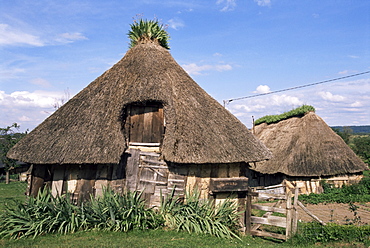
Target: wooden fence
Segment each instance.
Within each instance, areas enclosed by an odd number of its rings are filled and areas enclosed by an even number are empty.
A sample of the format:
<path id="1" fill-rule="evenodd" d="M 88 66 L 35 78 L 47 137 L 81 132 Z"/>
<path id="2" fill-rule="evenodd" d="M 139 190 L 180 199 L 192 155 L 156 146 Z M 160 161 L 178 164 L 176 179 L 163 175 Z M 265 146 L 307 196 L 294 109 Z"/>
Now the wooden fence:
<path id="1" fill-rule="evenodd" d="M 273 200 L 277 200 L 273 206 L 267 206 L 258 204 L 254 204 L 253 198 L 259 197 L 261 193 L 255 192 L 249 189 L 247 194 L 246 213 L 246 221 L 245 226 L 246 232 L 252 235 L 259 236 L 270 237 L 285 240 L 289 238 L 296 233 L 297 229 L 297 222 L 298 214 L 297 210 L 298 202 L 298 188 L 295 192 L 293 203 L 292 202 L 292 194 L 290 190 L 287 194 L 272 194 L 262 193 L 265 199 Z M 285 228 L 285 235 L 277 233 L 265 231 L 266 230 L 261 229 L 262 225 L 267 225 L 276 226 L 280 227 Z M 253 216 L 252 209 L 261 210 L 267 212 L 261 217 Z M 284 216 L 277 216 L 273 213 L 278 213 Z"/>

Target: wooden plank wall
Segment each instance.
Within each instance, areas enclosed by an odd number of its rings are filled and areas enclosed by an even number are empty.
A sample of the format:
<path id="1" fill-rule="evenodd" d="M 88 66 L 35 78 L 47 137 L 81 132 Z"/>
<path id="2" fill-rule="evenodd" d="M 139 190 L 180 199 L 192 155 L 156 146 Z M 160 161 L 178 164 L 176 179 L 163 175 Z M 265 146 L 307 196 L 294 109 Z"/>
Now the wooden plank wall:
<path id="1" fill-rule="evenodd" d="M 161 200 L 160 195 L 165 196 L 174 190 L 176 195 L 183 196 L 186 190 L 193 191 L 196 187 L 200 192 L 202 198 L 214 198 L 217 204 L 221 203 L 230 196 L 240 203 L 245 203 L 245 195 L 242 193 L 237 193 L 233 195 L 229 193 L 216 193 L 212 195 L 209 187 L 211 178 L 237 178 L 243 174 L 245 169 L 245 164 L 241 163 L 233 164 L 202 164 L 182 165 L 167 163 L 160 158 L 159 152 L 145 151 L 141 151 L 137 149 L 130 149 L 129 154 L 123 155 L 122 163 L 118 164 L 104 165 L 94 165 L 90 164 L 82 165 L 51 165 L 52 173 L 51 184 L 53 195 L 63 194 L 70 191 L 73 195 L 75 201 L 84 201 L 89 199 L 91 194 L 98 196 L 102 194 L 104 187 L 110 187 L 114 190 L 122 193 L 127 190 L 134 191 L 136 190 L 143 191 L 143 196 L 151 206 L 158 206 Z M 31 193 L 35 195 L 45 182 L 46 168 L 41 166 L 36 166 L 33 172 Z"/>

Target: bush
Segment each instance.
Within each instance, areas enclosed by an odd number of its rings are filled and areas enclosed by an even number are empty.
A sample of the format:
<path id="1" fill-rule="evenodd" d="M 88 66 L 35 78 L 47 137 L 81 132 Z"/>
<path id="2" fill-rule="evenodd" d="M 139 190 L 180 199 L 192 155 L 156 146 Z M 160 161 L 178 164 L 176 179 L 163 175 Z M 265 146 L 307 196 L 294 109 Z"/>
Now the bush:
<path id="1" fill-rule="evenodd" d="M 370 234 L 370 226 L 368 225 L 361 226 L 349 225 L 341 225 L 330 223 L 324 226 L 318 223 L 304 223 L 300 225 L 299 232 L 289 241 L 293 244 L 314 244 L 320 242 L 320 243 L 339 242 L 369 242 Z"/>
<path id="2" fill-rule="evenodd" d="M 0 221 L 0 237 L 18 238 L 31 236 L 35 237 L 45 233 L 66 233 L 73 232 L 87 228 L 87 224 L 82 214 L 81 210 L 70 202 L 69 197 L 53 197 L 48 190 L 41 191 L 36 198 L 30 197 L 27 202 L 16 202 L 16 204 L 6 205 L 5 211 L 2 215 Z"/>
<path id="3" fill-rule="evenodd" d="M 116 193 L 111 190 L 104 190 L 102 196 L 94 198 L 94 197 L 78 206 L 72 203 L 70 195 L 53 197 L 47 188 L 34 197 L 30 197 L 25 203 L 19 201 L 14 204 L 8 204 L 0 217 L 0 237 L 14 238 L 33 237 L 48 233 L 58 233 L 63 234 L 86 230 L 93 230 L 122 231 L 155 229 L 161 227 L 165 224 L 170 228 L 178 230 L 185 230 L 191 233 L 201 233 L 230 238 L 237 237 L 238 220 L 237 205 L 228 200 L 215 207 L 213 201 L 199 199 L 199 191 L 192 194 L 186 194 L 186 203 L 173 195 L 163 201 L 159 211 L 145 207 L 145 203 L 141 198 L 141 192 L 129 192 L 123 195 Z"/>
<path id="4" fill-rule="evenodd" d="M 110 190 L 104 190 L 102 197 L 91 198 L 90 202 L 87 202 L 85 207 L 84 207 L 87 220 L 90 226 L 95 229 L 113 231 L 121 231 L 126 232 L 135 229 L 139 230 L 154 229 L 162 225 L 164 221 L 161 216 L 157 215 L 152 208 L 146 208 L 145 203 L 141 198 L 141 193 L 137 192 L 128 192 L 123 195 L 121 195 Z"/>
<path id="5" fill-rule="evenodd" d="M 364 173 L 363 179 L 357 184 L 349 185 L 345 185 L 341 188 L 336 188 L 329 184 L 324 181 L 322 183 L 323 188 L 324 192 L 320 194 L 311 193 L 310 195 L 300 195 L 299 200 L 305 203 L 315 204 L 322 203 L 343 203 L 366 202 L 370 202 L 370 178 L 368 173 Z"/>
<path id="6" fill-rule="evenodd" d="M 157 228 L 163 223 L 163 219 L 155 213 L 152 209 L 145 208 L 144 203 L 140 198 L 140 193 L 129 193 L 125 195 L 119 195 L 110 190 L 104 190 L 103 197 L 92 198 L 90 202 L 84 203 L 80 206 L 74 205 L 70 200 L 70 195 L 53 197 L 47 189 L 44 189 L 36 198 L 30 197 L 26 203 L 19 202 L 11 205 L 7 205 L 5 211 L 0 218 L 0 237 L 18 238 L 31 236 L 35 237 L 42 234 L 49 233 L 60 233 L 62 234 L 71 233 L 82 230 L 96 229 L 101 230 L 122 231 L 126 232 L 133 229 L 140 229 Z"/>
<path id="7" fill-rule="evenodd" d="M 174 196 L 173 191 L 171 196 L 161 203 L 160 212 L 165 220 L 165 225 L 172 229 L 180 230 L 184 230 L 190 233 L 199 233 L 208 234 L 219 237 L 230 238 L 234 237 L 238 238 L 237 234 L 238 222 L 239 217 L 237 211 L 237 205 L 229 200 L 225 200 L 223 203 L 216 206 L 212 200 L 200 199 L 200 191 L 195 190 L 190 193 L 186 193 L 184 201 Z"/>

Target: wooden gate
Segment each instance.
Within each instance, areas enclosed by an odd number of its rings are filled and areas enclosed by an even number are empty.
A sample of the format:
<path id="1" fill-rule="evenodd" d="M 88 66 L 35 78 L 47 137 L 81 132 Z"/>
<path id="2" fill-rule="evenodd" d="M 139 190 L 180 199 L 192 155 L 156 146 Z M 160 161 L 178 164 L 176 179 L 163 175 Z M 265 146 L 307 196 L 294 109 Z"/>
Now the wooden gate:
<path id="1" fill-rule="evenodd" d="M 247 194 L 246 218 L 245 229 L 246 227 L 246 232 L 252 235 L 270 237 L 285 240 L 291 237 L 297 230 L 297 220 L 298 190 L 295 191 L 295 194 L 293 204 L 292 203 L 292 194 L 290 190 L 287 194 L 272 194 L 262 193 L 265 199 L 273 200 L 277 200 L 273 206 L 269 206 L 258 204 L 254 204 L 253 198 L 259 197 L 260 193 L 252 191 L 250 188 Z M 265 231 L 260 227 L 264 227 L 261 225 L 267 225 L 276 226 L 280 227 L 285 228 L 285 235 L 277 233 Z M 252 209 L 266 211 L 262 217 L 253 216 Z M 275 213 L 279 213 L 280 216 L 272 215 Z"/>

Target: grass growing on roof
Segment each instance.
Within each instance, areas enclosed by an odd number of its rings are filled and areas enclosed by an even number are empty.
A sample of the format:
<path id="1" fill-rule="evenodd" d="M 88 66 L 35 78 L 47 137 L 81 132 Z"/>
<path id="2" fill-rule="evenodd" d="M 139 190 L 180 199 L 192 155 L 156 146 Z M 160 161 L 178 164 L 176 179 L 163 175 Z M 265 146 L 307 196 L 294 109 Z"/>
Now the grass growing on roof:
<path id="1" fill-rule="evenodd" d="M 292 110 L 279 115 L 268 115 L 260 118 L 255 121 L 255 125 L 258 125 L 264 123 L 268 124 L 275 123 L 294 117 L 300 117 L 304 116 L 305 113 L 310 112 L 315 112 L 315 108 L 313 106 L 307 105 L 302 105 L 302 106 Z"/>

